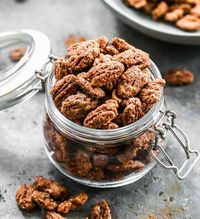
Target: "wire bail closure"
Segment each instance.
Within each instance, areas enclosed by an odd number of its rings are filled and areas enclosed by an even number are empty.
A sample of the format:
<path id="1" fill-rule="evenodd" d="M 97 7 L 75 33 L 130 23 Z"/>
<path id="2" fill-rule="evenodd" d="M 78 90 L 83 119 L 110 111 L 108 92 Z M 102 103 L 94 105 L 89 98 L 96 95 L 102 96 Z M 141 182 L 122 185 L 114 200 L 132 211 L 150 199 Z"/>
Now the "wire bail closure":
<path id="1" fill-rule="evenodd" d="M 187 135 L 175 124 L 176 114 L 175 112 L 168 110 L 166 111 L 159 111 L 161 112 L 161 116 L 159 120 L 152 130 L 151 128 L 150 131 L 155 133 L 155 139 L 152 143 L 152 147 L 151 152 L 153 157 L 155 161 L 163 167 L 167 169 L 172 169 L 178 179 L 182 180 L 187 177 L 188 174 L 190 173 L 194 166 L 200 158 L 200 152 L 196 150 L 192 150 L 189 145 L 189 141 Z M 165 139 L 166 136 L 168 132 L 172 133 L 172 134 L 178 142 L 185 152 L 186 158 L 184 162 L 180 168 L 177 167 L 169 156 L 160 144 L 161 140 Z M 169 165 L 164 164 L 157 156 L 155 152 L 156 151 L 160 151 L 161 153 L 169 164 Z M 195 155 L 195 158 L 189 167 L 185 167 L 191 162 L 191 155 Z M 158 123 L 164 118 L 166 118 L 164 122 L 160 124 Z"/>

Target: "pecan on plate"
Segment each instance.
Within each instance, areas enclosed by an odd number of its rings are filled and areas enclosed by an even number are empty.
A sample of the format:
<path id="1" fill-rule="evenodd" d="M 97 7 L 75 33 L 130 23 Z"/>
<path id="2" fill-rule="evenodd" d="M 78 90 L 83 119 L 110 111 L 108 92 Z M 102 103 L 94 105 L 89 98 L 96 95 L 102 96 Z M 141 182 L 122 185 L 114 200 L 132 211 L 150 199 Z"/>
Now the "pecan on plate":
<path id="1" fill-rule="evenodd" d="M 35 204 L 32 199 L 32 194 L 35 190 L 34 186 L 32 185 L 22 184 L 24 185 L 21 185 L 18 189 L 16 193 L 16 201 L 18 205 L 21 209 L 30 210 L 34 209 L 35 208 Z"/>
<path id="2" fill-rule="evenodd" d="M 61 105 L 63 100 L 67 98 L 69 96 L 76 93 L 77 87 L 78 86 L 76 76 L 75 76 L 71 74 L 64 77 L 60 80 L 56 82 L 54 86 L 53 86 L 51 90 L 51 94 L 53 98 L 54 102 L 57 107 L 61 107 L 59 106 Z"/>
<path id="3" fill-rule="evenodd" d="M 189 31 L 195 31 L 200 29 L 200 18 L 197 17 L 193 15 L 187 15 L 185 16 L 176 22 L 176 26 L 181 29 Z"/>
<path id="4" fill-rule="evenodd" d="M 168 6 L 166 2 L 165 1 L 161 1 L 157 6 L 152 12 L 152 16 L 154 20 L 156 20 L 165 15 L 168 10 Z"/>
<path id="5" fill-rule="evenodd" d="M 161 79 L 156 79 L 153 81 L 151 81 L 147 84 L 140 90 L 139 97 L 142 102 L 146 104 L 153 104 L 157 103 L 160 99 L 161 94 L 161 90 L 165 85 L 165 80 Z"/>
<path id="6" fill-rule="evenodd" d="M 105 127 L 112 122 L 112 121 L 118 114 L 117 110 L 118 106 L 117 101 L 113 100 L 107 100 L 106 102 L 98 107 L 94 110 L 89 113 L 85 119 L 83 124 L 84 124 L 85 127 L 92 128 L 100 129 L 104 127 Z"/>
<path id="7" fill-rule="evenodd" d="M 32 195 L 32 199 L 41 207 L 48 210 L 53 211 L 57 208 L 57 204 L 51 197 L 50 199 L 50 194 L 45 192 L 42 192 L 35 190 Z"/>
<path id="8" fill-rule="evenodd" d="M 197 5 L 191 9 L 190 14 L 199 18 L 200 18 L 200 5 Z"/>
<path id="9" fill-rule="evenodd" d="M 83 76 L 82 78 L 83 74 L 83 73 L 79 74 L 77 77 L 77 81 L 79 85 L 85 93 L 89 94 L 91 97 L 99 99 L 103 98 L 105 95 L 104 89 L 103 91 L 101 88 L 97 87 L 93 87 L 89 81 L 87 81 Z"/>
<path id="10" fill-rule="evenodd" d="M 95 206 L 91 209 L 91 219 L 111 219 L 111 214 L 110 209 L 108 203 L 104 200 L 100 200 L 102 201 L 97 202 Z"/>
<path id="11" fill-rule="evenodd" d="M 176 9 L 170 11 L 165 14 L 164 19 L 165 20 L 169 22 L 175 22 L 184 16 L 184 10 L 180 8 L 176 8 Z"/>
<path id="12" fill-rule="evenodd" d="M 68 96 L 62 103 L 61 109 L 61 113 L 69 119 L 74 120 L 72 121 L 77 120 L 85 118 L 87 114 L 98 106 L 98 100 L 94 99 L 93 99 L 87 95 L 82 93 L 77 93 L 79 94 Z"/>
<path id="13" fill-rule="evenodd" d="M 67 59 L 65 58 L 61 58 L 57 59 L 54 63 L 54 73 L 56 80 L 60 80 L 61 79 L 65 76 L 72 73 L 71 72 L 71 71 L 69 67 L 69 63 Z"/>
<path id="14" fill-rule="evenodd" d="M 99 43 L 95 40 L 91 40 L 89 41 L 85 41 L 75 44 L 71 45 L 68 49 L 68 52 L 66 56 L 68 58 L 69 66 L 72 70 L 72 71 L 79 72 L 80 72 L 89 67 L 92 66 L 94 60 L 99 56 L 100 52 Z"/>
<path id="15" fill-rule="evenodd" d="M 46 211 L 46 215 L 45 219 L 64 219 L 64 217 L 63 217 L 59 214 L 53 211 Z"/>
<path id="16" fill-rule="evenodd" d="M 127 67 L 130 67 L 134 65 L 138 65 L 142 69 L 147 67 L 150 66 L 150 62 L 149 55 L 143 51 L 135 48 L 133 46 L 133 49 L 125 50 L 125 51 L 113 56 L 113 60 L 117 61 L 123 64 Z"/>
<path id="17" fill-rule="evenodd" d="M 125 1 L 128 6 L 138 9 L 143 8 L 147 3 L 147 1 L 145 0 L 127 0 Z"/>
<path id="18" fill-rule="evenodd" d="M 168 84 L 177 85 L 185 85 L 190 84 L 194 82 L 194 74 L 190 71 L 185 69 L 177 68 L 176 69 L 172 69 L 167 72 L 164 77 L 166 81 Z"/>
<path id="19" fill-rule="evenodd" d="M 144 164 L 141 162 L 137 160 L 130 160 L 124 163 L 119 163 L 111 164 L 107 165 L 106 169 L 112 172 L 118 172 L 133 171 L 137 171 L 143 168 L 144 168 Z"/>
<path id="20" fill-rule="evenodd" d="M 124 70 L 124 65 L 119 62 L 115 61 L 111 61 L 109 62 L 101 63 L 96 66 L 92 67 L 87 73 L 88 76 L 91 82 L 91 85 L 95 87 L 101 87 L 107 84 L 107 83 L 115 81 L 123 74 Z"/>
<path id="21" fill-rule="evenodd" d="M 120 97 L 125 98 L 135 97 L 139 92 L 143 86 L 149 82 L 150 78 L 150 73 L 148 70 L 144 70 L 142 71 L 139 67 L 135 66 L 133 66 L 127 70 L 121 77 L 118 83 L 117 92 Z"/>
<path id="22" fill-rule="evenodd" d="M 35 186 L 37 190 L 49 193 L 53 198 L 60 199 L 69 195 L 69 189 L 66 188 L 57 182 L 54 181 L 50 179 L 45 178 L 41 176 L 37 176 L 35 179 L 34 186 Z"/>
<path id="23" fill-rule="evenodd" d="M 147 2 L 147 3 L 143 8 L 143 9 L 146 13 L 151 14 L 153 10 L 156 6 L 157 5 L 156 2 Z"/>
<path id="24" fill-rule="evenodd" d="M 11 50 L 9 55 L 11 60 L 14 61 L 19 61 L 24 55 L 26 51 L 26 48 L 17 48 L 13 50 Z"/>
<path id="25" fill-rule="evenodd" d="M 122 121 L 124 126 L 131 124 L 143 116 L 143 111 L 142 104 L 139 98 L 130 98 L 126 103 L 127 106 L 125 108 L 122 114 Z"/>
<path id="26" fill-rule="evenodd" d="M 67 214 L 69 211 L 74 210 L 81 206 L 85 204 L 85 203 L 88 199 L 88 195 L 84 192 L 80 192 L 80 193 L 63 202 L 59 204 L 57 209 L 58 213 L 60 213 Z"/>

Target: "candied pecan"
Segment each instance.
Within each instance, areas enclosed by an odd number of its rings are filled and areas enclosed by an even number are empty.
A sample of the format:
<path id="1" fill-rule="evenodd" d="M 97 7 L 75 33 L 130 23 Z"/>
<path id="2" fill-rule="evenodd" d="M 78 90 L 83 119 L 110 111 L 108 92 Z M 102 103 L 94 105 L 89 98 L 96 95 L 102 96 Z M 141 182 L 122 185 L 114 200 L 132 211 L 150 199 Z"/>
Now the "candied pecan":
<path id="1" fill-rule="evenodd" d="M 152 12 L 152 16 L 154 20 L 156 20 L 161 17 L 165 15 L 168 10 L 168 6 L 166 2 L 165 1 L 161 1 L 157 6 Z"/>
<path id="2" fill-rule="evenodd" d="M 104 89 L 103 91 L 101 88 L 97 87 L 92 87 L 91 83 L 87 81 L 87 80 L 80 76 L 77 76 L 77 80 L 79 85 L 82 89 L 84 92 L 88 94 L 94 98 L 100 99 L 104 97 L 105 95 Z"/>
<path id="3" fill-rule="evenodd" d="M 197 5 L 191 9 L 190 14 L 192 15 L 200 18 L 200 5 Z"/>
<path id="4" fill-rule="evenodd" d="M 72 121 L 77 120 L 85 118 L 87 114 L 98 106 L 98 100 L 93 99 L 87 95 L 85 94 L 79 93 L 75 95 L 71 95 L 65 99 L 62 103 L 61 109 L 61 113 L 69 119 L 74 120 Z"/>
<path id="5" fill-rule="evenodd" d="M 192 15 L 187 15 L 185 16 L 176 22 L 176 26 L 181 29 L 189 31 L 195 31 L 200 29 L 200 18 L 197 17 Z"/>
<path id="6" fill-rule="evenodd" d="M 94 60 L 93 66 L 95 66 L 101 63 L 106 63 L 104 62 L 112 61 L 112 56 L 108 54 L 104 55 L 106 54 L 100 54 L 100 56 Z"/>
<path id="7" fill-rule="evenodd" d="M 22 184 L 24 185 L 21 185 L 18 189 L 16 193 L 16 201 L 18 205 L 21 209 L 30 210 L 34 209 L 35 208 L 35 204 L 32 199 L 32 194 L 35 190 L 34 186 L 32 185 Z"/>
<path id="8" fill-rule="evenodd" d="M 50 199 L 50 194 L 45 192 L 41 192 L 36 190 L 32 193 L 32 198 L 39 206 L 48 210 L 54 210 L 57 208 L 57 204 L 51 197 Z"/>
<path id="9" fill-rule="evenodd" d="M 76 43 L 82 42 L 88 40 L 83 36 L 76 36 L 72 34 L 69 34 L 69 35 L 65 40 L 64 42 L 67 47 L 68 47 Z"/>
<path id="10" fill-rule="evenodd" d="M 176 8 L 178 9 L 175 9 L 171 11 L 169 11 L 169 12 L 165 14 L 164 19 L 169 22 L 174 22 L 178 20 L 183 17 L 184 13 L 184 10 L 180 8 Z"/>
<path id="11" fill-rule="evenodd" d="M 102 126 L 102 129 L 114 129 L 119 128 L 118 124 L 117 124 L 113 122 L 110 123 L 105 126 Z"/>
<path id="12" fill-rule="evenodd" d="M 141 162 L 137 160 L 130 160 L 124 163 L 119 163 L 111 164 L 107 165 L 106 169 L 112 172 L 122 172 L 129 171 L 133 170 L 131 171 L 136 171 L 141 169 L 144 168 L 144 164 Z"/>
<path id="13" fill-rule="evenodd" d="M 34 186 L 35 186 L 37 190 L 49 193 L 53 198 L 60 199 L 69 195 L 69 189 L 66 188 L 57 182 L 54 181 L 50 179 L 45 178 L 41 176 L 37 176 L 35 179 Z"/>
<path id="14" fill-rule="evenodd" d="M 59 214 L 53 211 L 48 211 L 47 210 L 45 219 L 64 219 L 64 217 L 63 217 Z"/>
<path id="15" fill-rule="evenodd" d="M 26 51 L 26 48 L 17 48 L 13 50 L 11 50 L 9 55 L 11 60 L 14 61 L 19 61 L 24 55 Z"/>
<path id="16" fill-rule="evenodd" d="M 150 132 L 146 132 L 141 135 L 133 140 L 129 146 L 128 144 L 124 151 L 120 153 L 116 156 L 119 161 L 123 163 L 127 162 L 133 159 L 137 159 L 137 160 L 141 158 L 141 155 L 143 155 L 143 158 L 148 155 L 149 155 L 151 148 L 151 141 L 153 140 L 154 136 L 154 134 Z"/>
<path id="17" fill-rule="evenodd" d="M 139 98 L 130 98 L 126 103 L 127 105 L 122 114 L 122 119 L 124 127 L 125 126 L 130 124 L 134 122 L 139 119 L 139 118 L 143 116 L 143 109 L 142 104 Z"/>
<path id="18" fill-rule="evenodd" d="M 96 167 L 104 168 L 108 163 L 108 156 L 104 154 L 94 154 L 93 157 L 93 165 Z"/>
<path id="19" fill-rule="evenodd" d="M 104 200 L 102 200 L 97 203 L 96 204 L 91 210 L 91 219 L 111 219 L 111 214 L 110 209 L 108 203 Z"/>
<path id="20" fill-rule="evenodd" d="M 98 37 L 97 39 L 98 45 L 99 43 L 100 52 L 103 53 L 104 53 L 109 42 L 108 38 L 104 36 L 100 36 L 102 37 Z"/>
<path id="21" fill-rule="evenodd" d="M 65 58 L 60 58 L 56 60 L 54 64 L 54 73 L 56 80 L 60 80 L 61 79 L 65 76 L 72 73 L 71 72 L 71 71 L 69 67 L 69 63 L 67 59 Z"/>
<path id="22" fill-rule="evenodd" d="M 128 5 L 128 6 L 138 9 L 143 8 L 147 3 L 147 1 L 145 0 L 126 0 L 126 2 Z"/>
<path id="23" fill-rule="evenodd" d="M 88 153 L 81 150 L 78 150 L 74 155 L 73 159 L 72 163 L 73 161 L 73 168 L 72 173 L 78 176 L 83 177 L 87 176 L 90 171 L 91 171 L 92 167 Z"/>
<path id="24" fill-rule="evenodd" d="M 63 202 L 58 205 L 58 210 L 57 208 L 58 213 L 62 213 L 67 214 L 69 211 L 74 210 L 83 205 L 84 205 L 88 198 L 88 195 L 84 192 L 80 192 L 80 193 Z"/>
<path id="25" fill-rule="evenodd" d="M 190 84 L 194 82 L 194 76 L 192 72 L 188 70 L 179 68 L 175 68 L 177 69 L 172 69 L 168 71 L 165 75 L 165 79 L 168 84 L 177 85 L 185 85 Z"/>
<path id="26" fill-rule="evenodd" d="M 91 40 L 89 41 L 83 41 L 83 42 L 71 45 L 68 49 L 67 57 L 69 62 L 69 67 L 74 71 L 81 71 L 91 66 L 92 66 L 94 60 L 99 56 L 100 52 L 99 43 L 95 40 Z"/>
<path id="27" fill-rule="evenodd" d="M 102 168 L 96 167 L 92 169 L 92 170 L 87 177 L 90 179 L 95 180 L 103 180 L 105 177 L 104 170 Z"/>
<path id="28" fill-rule="evenodd" d="M 134 49 L 134 47 L 129 44 L 124 40 L 118 37 L 114 37 L 112 40 L 112 45 L 120 52 L 124 52 L 125 50 Z"/>
<path id="29" fill-rule="evenodd" d="M 128 98 L 136 96 L 144 85 L 148 83 L 150 79 L 150 72 L 146 70 L 141 71 L 139 67 L 135 66 L 133 66 L 127 70 L 121 77 L 118 84 L 117 91 L 119 96 L 123 98 Z"/>
<path id="30" fill-rule="evenodd" d="M 64 77 L 60 80 L 56 82 L 54 86 L 53 86 L 51 90 L 51 94 L 53 98 L 55 105 L 58 107 L 63 103 L 61 102 L 69 96 L 75 93 L 77 89 L 77 85 L 78 87 L 76 76 L 75 76 L 71 74 Z"/>
<path id="31" fill-rule="evenodd" d="M 84 124 L 85 127 L 92 128 L 100 129 L 103 127 L 107 126 L 118 114 L 117 110 L 118 106 L 117 101 L 113 100 L 107 100 L 106 102 L 98 107 L 94 110 L 89 113 L 85 119 L 83 124 Z"/>
<path id="32" fill-rule="evenodd" d="M 153 81 L 151 81 L 147 84 L 140 90 L 139 97 L 141 101 L 147 104 L 154 104 L 160 100 L 161 93 L 161 89 L 165 86 L 165 80 L 161 79 L 156 79 Z"/>
<path id="33" fill-rule="evenodd" d="M 143 9 L 146 13 L 151 14 L 153 10 L 156 6 L 156 3 L 154 2 L 147 2 L 147 3 L 143 8 Z"/>
<path id="34" fill-rule="evenodd" d="M 88 145 L 86 148 L 87 151 L 93 153 L 98 153 L 110 155 L 108 154 L 113 155 L 114 155 L 118 153 L 119 151 L 120 150 L 116 147 L 106 145 L 106 146 L 101 145 L 96 147 L 92 145 Z"/>
<path id="35" fill-rule="evenodd" d="M 123 101 L 121 97 L 119 97 L 116 89 L 115 88 L 112 92 L 112 99 L 117 101 L 118 105 L 119 104 Z M 124 72 L 124 74 L 125 74 L 125 73 Z"/>
<path id="36" fill-rule="evenodd" d="M 130 49 L 113 56 L 113 60 L 115 60 L 122 63 L 123 64 L 128 67 L 130 67 L 134 65 L 138 65 L 141 68 L 145 68 L 149 66 L 150 64 L 150 62 L 149 55 L 141 50 L 134 48 L 136 49 Z"/>
<path id="37" fill-rule="evenodd" d="M 118 54 L 119 54 L 119 52 L 114 46 L 110 45 L 108 45 L 105 49 L 105 54 L 108 54 L 112 56 Z"/>
<path id="38" fill-rule="evenodd" d="M 87 73 L 87 74 L 91 81 L 91 85 L 97 87 L 101 87 L 105 85 L 109 82 L 115 81 L 116 80 L 123 74 L 124 70 L 124 65 L 119 62 L 115 61 L 111 61 L 109 62 L 101 63 L 96 66 L 92 67 Z"/>

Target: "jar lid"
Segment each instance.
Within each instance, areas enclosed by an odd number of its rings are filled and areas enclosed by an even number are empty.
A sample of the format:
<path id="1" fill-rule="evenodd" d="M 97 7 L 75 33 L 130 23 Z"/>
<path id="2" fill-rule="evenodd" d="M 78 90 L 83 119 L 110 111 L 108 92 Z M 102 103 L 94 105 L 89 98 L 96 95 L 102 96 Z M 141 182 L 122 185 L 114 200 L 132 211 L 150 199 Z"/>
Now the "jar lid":
<path id="1" fill-rule="evenodd" d="M 40 81 L 35 75 L 35 71 L 42 68 L 47 60 L 50 53 L 51 49 L 50 41 L 46 35 L 38 31 L 34 30 L 22 30 L 18 31 L 12 31 L 0 33 L 0 110 L 7 108 L 29 98 L 39 91 Z M 15 53 L 19 50 L 20 49 L 25 52 L 20 59 L 20 54 Z M 15 52 L 14 56 L 13 58 L 12 52 Z M 16 62 L 19 58 L 20 60 Z"/>

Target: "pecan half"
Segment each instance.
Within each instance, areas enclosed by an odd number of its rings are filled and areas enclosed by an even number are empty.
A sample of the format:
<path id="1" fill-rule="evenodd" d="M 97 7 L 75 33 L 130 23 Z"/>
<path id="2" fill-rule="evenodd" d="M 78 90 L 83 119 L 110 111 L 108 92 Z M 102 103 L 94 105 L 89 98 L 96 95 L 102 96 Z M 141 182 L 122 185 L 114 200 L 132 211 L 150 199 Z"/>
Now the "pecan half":
<path id="1" fill-rule="evenodd" d="M 108 161 L 109 159 L 107 155 L 103 154 L 94 154 L 92 161 L 93 159 L 93 165 L 96 167 L 104 168 L 108 163 Z"/>
<path id="2" fill-rule="evenodd" d="M 54 102 L 57 107 L 61 107 L 59 106 L 61 105 L 63 100 L 67 98 L 69 96 L 75 93 L 77 89 L 77 85 L 78 87 L 76 76 L 70 74 L 64 77 L 60 80 L 56 82 L 54 86 L 53 86 L 51 90 L 51 94 L 53 98 Z"/>
<path id="3" fill-rule="evenodd" d="M 197 17 L 192 15 L 187 15 L 185 16 L 176 22 L 176 26 L 181 29 L 189 31 L 195 31 L 200 29 L 200 18 Z"/>
<path id="4" fill-rule="evenodd" d="M 106 51 L 106 48 L 109 43 L 109 41 L 107 37 L 103 36 L 99 37 L 97 39 L 98 45 L 99 43 L 100 52 L 103 53 Z"/>
<path id="5" fill-rule="evenodd" d="M 69 195 L 69 189 L 66 188 L 57 182 L 54 181 L 50 179 L 45 178 L 41 176 L 37 176 L 35 180 L 34 185 L 35 186 L 37 190 L 49 193 L 53 198 L 60 199 Z"/>
<path id="6" fill-rule="evenodd" d="M 35 191 L 34 191 L 32 195 L 32 199 L 41 207 L 48 210 L 52 210 L 52 211 L 56 209 L 57 208 L 57 204 L 51 197 L 50 199 L 50 194 L 45 192 Z"/>
<path id="7" fill-rule="evenodd" d="M 56 80 L 60 80 L 61 79 L 65 76 L 69 74 L 71 74 L 71 69 L 69 67 L 69 63 L 67 59 L 65 58 L 60 58 L 56 60 L 54 64 L 54 73 Z"/>
<path id="8" fill-rule="evenodd" d="M 58 210 L 57 208 L 58 213 L 60 213 L 67 214 L 69 211 L 74 210 L 81 206 L 85 204 L 85 203 L 88 199 L 88 195 L 84 192 L 80 192 L 80 193 L 63 202 L 58 205 Z"/>
<path id="9" fill-rule="evenodd" d="M 126 3 L 131 7 L 138 9 L 143 8 L 147 3 L 147 1 L 145 0 L 126 0 Z"/>
<path id="10" fill-rule="evenodd" d="M 108 203 L 104 200 L 100 201 L 91 209 L 91 219 L 111 219 L 111 214 L 110 209 Z"/>
<path id="11" fill-rule="evenodd" d="M 46 211 L 46 215 L 45 219 L 64 219 L 64 217 L 63 217 L 59 214 L 53 211 Z"/>
<path id="12" fill-rule="evenodd" d="M 98 167 L 94 167 L 87 177 L 90 179 L 95 180 L 103 180 L 105 177 L 104 170 L 102 168 Z"/>
<path id="13" fill-rule="evenodd" d="M 141 169 L 144 168 L 144 164 L 141 162 L 136 160 L 132 161 L 134 160 L 131 160 L 124 163 L 120 163 L 112 164 L 107 165 L 106 169 L 112 172 L 119 172 L 132 171 L 136 171 Z"/>
<path id="14" fill-rule="evenodd" d="M 17 48 L 13 50 L 11 50 L 9 55 L 11 60 L 14 61 L 19 61 L 24 55 L 26 51 L 26 48 Z"/>
<path id="15" fill-rule="evenodd" d="M 104 55 L 106 54 L 100 54 L 100 56 L 94 60 L 93 66 L 97 66 L 98 64 L 107 62 L 112 61 L 112 56 L 108 54 Z"/>
<path id="16" fill-rule="evenodd" d="M 113 100 L 107 100 L 106 102 L 98 107 L 94 110 L 89 113 L 85 119 L 83 124 L 85 127 L 92 128 L 100 129 L 106 126 L 111 123 L 111 122 L 118 114 L 117 110 L 118 106 L 117 101 Z"/>
<path id="17" fill-rule="evenodd" d="M 185 85 L 190 84 L 194 82 L 194 74 L 190 71 L 185 69 L 177 68 L 176 69 L 172 69 L 167 72 L 164 77 L 166 81 L 168 84 L 177 85 Z"/>
<path id="18" fill-rule="evenodd" d="M 32 199 L 32 195 L 35 190 L 34 186 L 32 185 L 22 184 L 24 185 L 21 185 L 18 189 L 16 193 L 16 201 L 18 205 L 21 209 L 30 210 L 34 209 L 35 208 L 35 204 Z"/>
<path id="19" fill-rule="evenodd" d="M 125 98 L 135 97 L 139 92 L 143 86 L 149 82 L 151 74 L 150 73 L 148 70 L 145 70 L 141 71 L 139 67 L 135 66 L 133 66 L 127 70 L 121 77 L 118 83 L 117 92 L 120 97 Z"/>
<path id="20" fill-rule="evenodd" d="M 122 119 L 124 127 L 125 126 L 130 124 L 134 122 L 139 119 L 139 118 L 143 116 L 142 104 L 139 98 L 130 98 L 126 103 L 127 105 L 122 114 Z"/>
<path id="21" fill-rule="evenodd" d="M 118 37 L 114 37 L 112 40 L 112 45 L 120 52 L 124 52 L 125 50 L 134 49 L 134 47 L 126 42 L 126 41 Z"/>
<path id="22" fill-rule="evenodd" d="M 105 85 L 109 82 L 111 82 L 115 81 L 122 75 L 124 71 L 124 66 L 119 62 L 115 61 L 111 61 L 109 62 L 101 63 L 96 66 L 95 66 L 88 71 L 87 74 L 91 82 L 91 85 L 95 87 L 101 87 Z"/>
<path id="23" fill-rule="evenodd" d="M 74 120 L 72 121 L 77 120 L 85 118 L 90 111 L 94 109 L 98 106 L 98 100 L 93 99 L 87 95 L 85 94 L 79 93 L 75 95 L 71 95 L 65 99 L 62 103 L 61 110 L 62 114 L 68 118 L 69 119 Z"/>
<path id="24" fill-rule="evenodd" d="M 105 49 L 105 54 L 108 54 L 112 56 L 118 54 L 119 54 L 119 52 L 114 46 L 110 45 L 108 45 Z"/>
<path id="25" fill-rule="evenodd" d="M 178 9 L 175 9 L 171 11 L 169 11 L 169 12 L 165 14 L 164 19 L 165 20 L 169 22 L 175 22 L 181 18 L 182 18 L 184 14 L 184 10 L 180 8 L 176 8 Z"/>
<path id="26" fill-rule="evenodd" d="M 200 18 L 200 5 L 197 5 L 191 9 L 190 14 L 199 18 Z"/>
<path id="27" fill-rule="evenodd" d="M 101 145 L 96 147 L 92 145 L 88 145 L 86 148 L 87 151 L 93 153 L 107 154 L 107 155 L 111 154 L 109 155 L 114 155 L 118 153 L 119 151 L 119 149 L 117 147 L 109 146 L 108 145 L 104 146 Z"/>
<path id="28" fill-rule="evenodd" d="M 168 6 L 166 2 L 165 1 L 161 1 L 157 6 L 152 12 L 153 19 L 156 20 L 161 17 L 165 15 L 168 10 Z"/>

